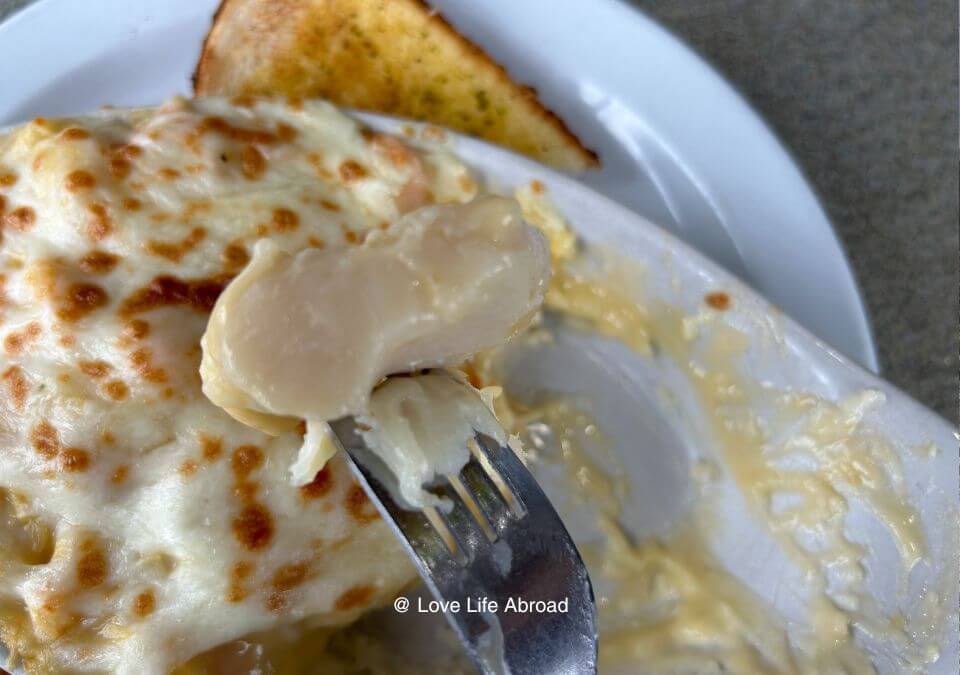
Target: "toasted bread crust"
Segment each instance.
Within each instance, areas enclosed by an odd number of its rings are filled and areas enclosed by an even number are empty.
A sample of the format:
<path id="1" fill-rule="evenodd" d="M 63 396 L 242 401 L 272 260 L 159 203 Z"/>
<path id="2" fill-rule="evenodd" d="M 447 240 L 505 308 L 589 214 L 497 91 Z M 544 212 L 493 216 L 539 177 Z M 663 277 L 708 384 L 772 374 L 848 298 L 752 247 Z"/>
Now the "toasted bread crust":
<path id="1" fill-rule="evenodd" d="M 514 83 L 504 69 L 421 0 L 223 0 L 215 15 L 212 28 L 205 41 L 194 78 L 197 95 L 273 94 L 306 97 L 319 96 L 345 106 L 407 117 L 438 124 L 506 146 L 564 170 L 581 170 L 599 165 L 595 153 L 584 147 L 558 116 L 541 104 L 532 88 Z"/>

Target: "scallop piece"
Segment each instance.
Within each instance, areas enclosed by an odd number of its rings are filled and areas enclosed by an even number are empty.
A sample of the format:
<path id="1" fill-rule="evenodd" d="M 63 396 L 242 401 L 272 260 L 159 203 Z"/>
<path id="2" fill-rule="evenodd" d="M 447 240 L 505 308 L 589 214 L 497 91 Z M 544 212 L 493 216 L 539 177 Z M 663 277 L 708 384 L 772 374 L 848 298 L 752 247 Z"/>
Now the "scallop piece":
<path id="1" fill-rule="evenodd" d="M 404 216 L 385 231 L 373 231 L 362 244 L 344 249 L 309 249 L 290 256 L 266 240 L 257 244 L 251 262 L 218 299 L 202 341 L 203 357 L 201 371 L 205 396 L 239 420 L 269 433 L 278 433 L 307 419 L 309 440 L 294 472 L 305 478 L 321 466 L 331 451 L 316 428 L 326 420 L 367 412 L 372 388 L 387 375 L 458 364 L 478 351 L 501 344 L 526 326 L 542 303 L 550 273 L 550 255 L 543 235 L 523 221 L 514 200 L 485 196 L 468 203 L 424 207 Z"/>

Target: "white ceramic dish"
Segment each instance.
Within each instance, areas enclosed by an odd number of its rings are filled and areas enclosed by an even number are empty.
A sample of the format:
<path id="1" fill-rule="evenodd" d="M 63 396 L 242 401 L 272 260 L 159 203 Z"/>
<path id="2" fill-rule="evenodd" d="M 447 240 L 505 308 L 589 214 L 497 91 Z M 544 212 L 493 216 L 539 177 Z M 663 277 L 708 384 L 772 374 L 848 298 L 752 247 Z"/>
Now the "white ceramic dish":
<path id="1" fill-rule="evenodd" d="M 825 214 L 795 164 L 759 118 L 711 68 L 660 27 L 620 0 L 527 0 L 433 0 L 461 30 L 501 60 L 522 81 L 537 85 L 542 95 L 603 158 L 605 169 L 582 177 L 595 188 L 669 230 L 748 282 L 773 302 L 840 351 L 876 372 L 877 361 L 868 320 L 848 263 Z M 37 116 L 84 112 L 102 104 L 145 105 L 190 90 L 189 77 L 217 0 L 41 0 L 0 26 L 0 127 Z"/>

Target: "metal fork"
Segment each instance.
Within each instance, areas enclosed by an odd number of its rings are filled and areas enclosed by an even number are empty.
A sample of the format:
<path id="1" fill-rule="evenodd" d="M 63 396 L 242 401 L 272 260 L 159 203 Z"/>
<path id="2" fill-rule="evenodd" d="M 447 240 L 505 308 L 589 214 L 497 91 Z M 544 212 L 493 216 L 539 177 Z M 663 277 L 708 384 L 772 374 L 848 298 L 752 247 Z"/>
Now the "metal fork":
<path id="1" fill-rule="evenodd" d="M 426 585 L 437 600 L 444 601 L 445 614 L 475 665 L 485 675 L 595 674 L 597 665 L 597 629 L 595 601 L 587 570 L 573 542 L 549 500 L 513 450 L 480 433 L 470 444 L 471 459 L 458 475 L 447 475 L 444 483 L 426 488 L 453 504 L 451 509 L 407 510 L 398 505 L 380 479 L 388 471 L 364 443 L 353 417 L 345 417 L 330 424 L 357 478 L 408 551 Z M 459 603 L 459 611 L 453 611 L 452 601 Z M 544 605 L 520 605 L 521 601 Z"/>

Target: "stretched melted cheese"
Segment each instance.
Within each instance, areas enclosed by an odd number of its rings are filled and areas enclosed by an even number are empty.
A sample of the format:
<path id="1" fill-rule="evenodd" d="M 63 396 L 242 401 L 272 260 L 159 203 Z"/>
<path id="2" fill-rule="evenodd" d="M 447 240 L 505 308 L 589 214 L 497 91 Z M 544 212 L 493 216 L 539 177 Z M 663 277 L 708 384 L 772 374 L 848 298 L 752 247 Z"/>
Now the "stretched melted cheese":
<path id="1" fill-rule="evenodd" d="M 441 476 L 458 473 L 470 459 L 468 443 L 479 432 L 503 444 L 507 443 L 506 434 L 490 408 L 468 385 L 445 373 L 432 373 L 414 377 L 390 378 L 373 393 L 367 414 L 361 417 L 363 439 L 390 471 L 380 482 L 395 487 L 402 503 L 419 508 L 442 505 L 442 501 L 422 488 Z"/>
<path id="2" fill-rule="evenodd" d="M 309 619 L 314 624 L 338 625 L 385 601 L 416 577 L 401 549 L 337 458 L 304 487 L 291 487 L 287 472 L 304 441 L 296 428 L 269 435 L 238 422 L 203 397 L 199 376 L 200 339 L 220 289 L 245 266 L 257 241 L 267 240 L 290 255 L 309 247 L 343 257 L 372 230 L 432 201 L 468 201 L 476 190 L 465 168 L 441 150 L 416 150 L 391 137 L 371 133 L 323 103 L 209 99 L 172 102 L 158 109 L 105 112 L 85 118 L 35 121 L 0 137 L 0 346 L 0 638 L 31 672 L 163 673 L 201 652 L 256 631 L 269 631 Z"/>

